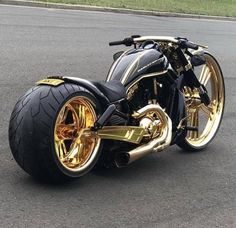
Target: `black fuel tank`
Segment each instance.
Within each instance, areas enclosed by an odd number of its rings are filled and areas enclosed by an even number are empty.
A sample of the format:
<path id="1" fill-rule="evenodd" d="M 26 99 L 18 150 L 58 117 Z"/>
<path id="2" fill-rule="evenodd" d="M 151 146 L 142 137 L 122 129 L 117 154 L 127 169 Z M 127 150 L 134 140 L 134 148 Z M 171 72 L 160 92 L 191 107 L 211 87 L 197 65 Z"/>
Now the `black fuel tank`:
<path id="1" fill-rule="evenodd" d="M 111 67 L 107 77 L 107 81 L 113 80 L 117 80 L 121 81 L 124 86 L 126 86 L 133 82 L 135 80 L 139 79 L 139 77 L 143 77 L 143 75 L 146 75 L 154 73 L 158 73 L 166 70 L 168 66 L 168 62 L 166 57 L 156 49 L 146 49 L 141 48 L 137 49 L 133 49 L 126 52 L 119 58 L 115 61 Z"/>

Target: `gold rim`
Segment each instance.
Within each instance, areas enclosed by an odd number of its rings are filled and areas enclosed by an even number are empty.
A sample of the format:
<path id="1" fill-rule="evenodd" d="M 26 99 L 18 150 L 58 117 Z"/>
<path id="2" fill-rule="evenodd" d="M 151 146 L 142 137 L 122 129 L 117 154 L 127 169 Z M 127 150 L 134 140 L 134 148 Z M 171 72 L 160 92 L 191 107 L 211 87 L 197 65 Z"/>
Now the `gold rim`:
<path id="1" fill-rule="evenodd" d="M 85 97 L 81 96 L 76 97 L 72 98 L 64 104 L 59 113 L 56 120 L 54 131 L 54 141 L 56 153 L 58 159 L 63 166 L 67 169 L 75 172 L 82 171 L 88 167 L 93 161 L 98 151 L 100 143 L 100 139 L 91 134 L 88 136 L 84 137 L 83 133 L 84 129 L 91 128 L 94 124 L 97 118 L 95 111 L 89 99 Z"/>
<path id="2" fill-rule="evenodd" d="M 212 56 L 206 53 L 205 56 L 206 60 L 206 64 L 200 67 L 195 68 L 196 75 L 199 75 L 199 81 L 206 87 L 211 101 L 209 105 L 207 106 L 201 103 L 199 93 L 196 89 L 192 90 L 186 86 L 184 89 L 184 94 L 186 99 L 188 122 L 188 126 L 190 126 L 199 129 L 195 131 L 189 131 L 186 138 L 187 142 L 193 146 L 199 148 L 205 146 L 214 136 L 219 126 L 223 112 L 224 104 L 224 86 L 223 77 L 220 69 L 218 64 Z"/>

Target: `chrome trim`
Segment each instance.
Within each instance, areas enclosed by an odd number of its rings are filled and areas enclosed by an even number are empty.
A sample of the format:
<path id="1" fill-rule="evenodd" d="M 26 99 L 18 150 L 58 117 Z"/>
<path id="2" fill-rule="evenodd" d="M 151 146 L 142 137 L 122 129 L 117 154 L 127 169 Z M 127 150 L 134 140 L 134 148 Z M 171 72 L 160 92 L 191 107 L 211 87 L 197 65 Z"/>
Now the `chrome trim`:
<path id="1" fill-rule="evenodd" d="M 142 42 L 147 40 L 162 41 L 170 42 L 174 43 L 178 43 L 180 41 L 175 38 L 170 36 L 142 36 L 138 38 L 134 38 L 134 42 L 138 42 L 136 43 Z"/>
<path id="2" fill-rule="evenodd" d="M 153 152 L 158 152 L 169 146 L 171 142 L 172 138 L 172 122 L 170 118 L 166 113 L 159 105 L 155 104 L 151 104 L 142 108 L 135 113 L 135 118 L 140 118 L 144 116 L 149 112 L 153 111 L 157 112 L 162 123 L 162 129 L 160 135 L 149 142 L 134 149 L 128 152 L 121 153 L 116 156 L 115 162 L 118 167 L 122 167 L 127 165 L 143 157 L 144 156 Z"/>
<path id="3" fill-rule="evenodd" d="M 140 52 L 142 53 L 138 56 L 137 57 L 127 68 L 123 75 L 122 74 L 122 78 L 121 83 L 124 84 L 126 83 L 124 82 L 126 82 L 131 71 L 132 71 L 136 64 L 137 64 L 138 67 L 139 63 L 139 62 L 141 58 L 142 57 L 148 52 L 143 51 L 145 52 Z"/>
<path id="4" fill-rule="evenodd" d="M 103 128 L 97 131 L 96 135 L 101 139 L 110 139 L 114 140 L 123 141 L 136 144 L 140 144 L 140 143 L 143 138 L 145 134 L 147 134 L 146 130 L 142 127 L 132 126 L 104 126 Z"/>
<path id="5" fill-rule="evenodd" d="M 168 36 L 142 36 L 138 38 L 134 38 L 134 42 L 137 43 L 142 42 L 148 40 L 158 41 L 161 42 L 161 41 L 164 42 L 168 42 L 178 44 L 179 42 L 179 40 L 174 37 Z M 201 44 L 196 44 L 200 47 L 206 49 L 209 47 Z"/>
<path id="6" fill-rule="evenodd" d="M 106 82 L 110 81 L 112 74 L 113 73 L 115 68 L 119 62 L 121 58 L 123 58 L 124 55 L 127 55 L 125 54 L 131 50 L 132 49 L 129 49 L 123 53 L 112 65 L 108 73 L 108 75 L 106 79 Z"/>

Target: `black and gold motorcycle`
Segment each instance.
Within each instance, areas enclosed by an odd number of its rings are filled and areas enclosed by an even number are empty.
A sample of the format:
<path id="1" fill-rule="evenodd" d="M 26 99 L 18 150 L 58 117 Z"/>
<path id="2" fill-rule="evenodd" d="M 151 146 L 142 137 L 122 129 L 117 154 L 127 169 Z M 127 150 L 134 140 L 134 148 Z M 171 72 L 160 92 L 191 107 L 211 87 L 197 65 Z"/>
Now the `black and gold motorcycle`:
<path id="1" fill-rule="evenodd" d="M 16 161 L 24 170 L 35 178 L 57 182 L 73 179 L 85 174 L 95 166 L 111 166 L 124 167 L 148 154 L 161 151 L 170 146 L 175 144 L 188 151 L 198 151 L 203 149 L 214 139 L 222 119 L 225 101 L 225 94 L 224 81 L 221 69 L 217 61 L 206 49 L 207 47 L 193 43 L 182 37 L 146 36 L 135 35 L 120 41 L 111 42 L 110 45 L 119 45 L 134 46 L 130 49 L 113 54 L 114 61 L 104 82 L 91 81 L 79 78 L 63 76 L 51 76 L 40 81 L 23 96 L 19 100 L 15 106 L 11 116 L 9 128 L 9 138 L 11 150 Z"/>

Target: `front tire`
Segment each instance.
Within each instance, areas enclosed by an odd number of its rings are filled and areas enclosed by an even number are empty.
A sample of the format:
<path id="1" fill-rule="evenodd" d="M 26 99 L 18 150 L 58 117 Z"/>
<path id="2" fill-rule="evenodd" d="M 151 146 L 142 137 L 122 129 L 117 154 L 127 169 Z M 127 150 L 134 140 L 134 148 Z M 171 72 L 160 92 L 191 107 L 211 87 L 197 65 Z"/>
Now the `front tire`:
<path id="1" fill-rule="evenodd" d="M 94 167 L 100 155 L 100 139 L 95 137 L 85 137 L 81 138 L 81 132 L 86 128 L 92 127 L 101 111 L 99 103 L 91 93 L 82 87 L 72 84 L 65 83 L 55 87 L 44 85 L 39 85 L 31 89 L 17 102 L 12 113 L 9 126 L 9 142 L 12 153 L 17 163 L 29 174 L 35 178 L 52 182 L 62 182 L 67 180 L 74 179 L 87 173 Z"/>
<path id="2" fill-rule="evenodd" d="M 176 144 L 187 151 L 199 151 L 205 148 L 214 138 L 220 126 L 223 115 L 225 102 L 225 90 L 223 74 L 219 65 L 215 58 L 209 53 L 205 51 L 204 56 L 205 54 L 206 63 L 203 65 L 194 69 L 196 75 L 197 75 L 200 82 L 202 84 L 206 87 L 210 100 L 210 104 L 207 106 L 199 102 L 199 94 L 196 89 L 192 90 L 186 86 L 183 92 L 185 96 L 186 100 L 187 111 L 188 121 L 187 125 L 199 129 L 196 131 L 188 131 L 186 138 L 182 141 Z"/>

